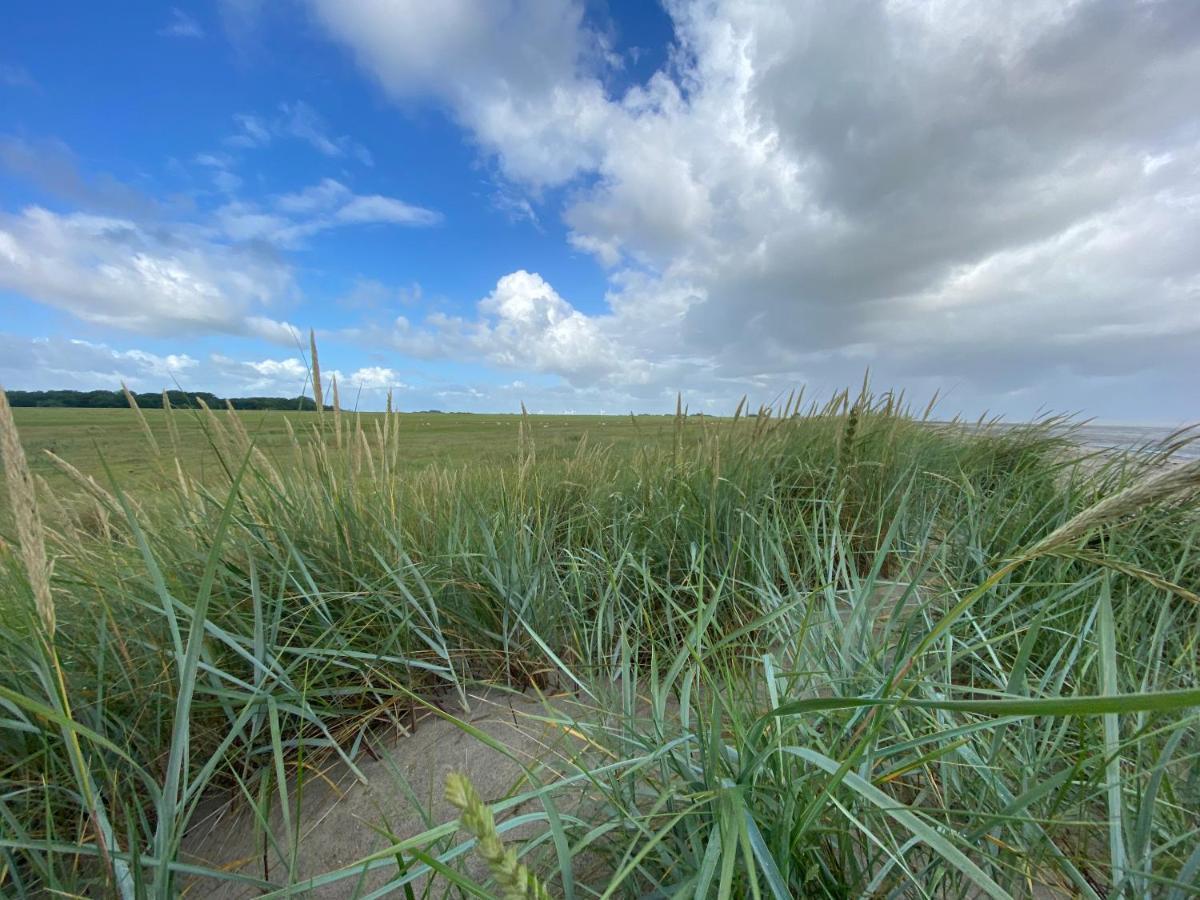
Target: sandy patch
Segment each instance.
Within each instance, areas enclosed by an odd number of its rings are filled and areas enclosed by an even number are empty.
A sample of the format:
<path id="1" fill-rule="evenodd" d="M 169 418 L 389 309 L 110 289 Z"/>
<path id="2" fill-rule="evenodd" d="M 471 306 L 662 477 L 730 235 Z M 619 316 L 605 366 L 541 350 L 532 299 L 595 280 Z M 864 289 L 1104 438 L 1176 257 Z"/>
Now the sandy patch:
<path id="1" fill-rule="evenodd" d="M 568 760 L 580 753 L 580 743 L 561 726 L 541 720 L 552 715 L 552 707 L 532 696 L 485 688 L 470 693 L 470 710 L 450 709 L 451 713 L 508 749 L 505 755 L 455 723 L 428 713 L 411 734 L 384 743 L 354 761 L 367 782 L 362 784 L 345 764 L 331 758 L 318 772 L 309 771 L 301 786 L 294 777 L 289 784 L 290 816 L 286 818 L 277 793 L 268 822 L 255 821 L 245 802 L 222 798 L 210 800 L 185 837 L 182 858 L 187 862 L 252 876 L 278 887 L 302 883 L 340 869 L 392 845 L 391 837 L 406 839 L 455 818 L 455 811 L 442 798 L 445 776 L 452 771 L 466 772 L 485 801 L 491 803 L 532 790 L 526 768 L 545 782 L 571 770 Z M 360 897 L 398 876 L 398 862 L 391 857 L 351 877 L 304 891 L 298 896 L 328 898 Z M 221 898 L 257 897 L 263 891 L 252 885 L 224 882 L 211 878 L 194 878 L 188 885 L 188 895 Z M 546 830 L 544 823 L 513 828 L 504 837 L 527 839 Z M 497 817 L 501 823 L 514 816 L 544 809 L 536 798 Z M 436 853 L 464 843 L 466 835 L 460 832 L 433 844 Z M 467 871 L 481 879 L 484 874 L 470 852 L 461 855 Z M 555 801 L 560 810 L 571 799 L 556 793 Z M 294 864 L 291 838 L 299 822 Z M 548 702 L 568 706 L 571 698 L 563 697 Z M 413 886 L 420 897 L 420 883 Z"/>

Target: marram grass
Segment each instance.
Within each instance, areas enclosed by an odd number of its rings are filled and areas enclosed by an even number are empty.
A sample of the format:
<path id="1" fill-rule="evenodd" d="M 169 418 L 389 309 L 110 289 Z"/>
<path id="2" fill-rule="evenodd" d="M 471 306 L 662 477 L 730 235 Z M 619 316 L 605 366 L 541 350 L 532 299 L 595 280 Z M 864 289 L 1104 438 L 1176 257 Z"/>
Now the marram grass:
<path id="1" fill-rule="evenodd" d="M 509 460 L 406 469 L 407 421 L 396 415 L 309 414 L 272 459 L 258 447 L 255 423 L 220 410 L 164 410 L 168 428 L 146 446 L 136 489 L 109 473 L 93 482 L 66 459 L 58 495 L 38 494 L 2 396 L 0 418 L 9 507 L 0 556 L 0 895 L 199 896 L 218 890 L 285 895 L 326 888 L 347 896 L 762 897 L 1194 897 L 1200 880 L 1200 528 L 1197 470 L 1131 454 L 1084 455 L 1053 420 L 1024 428 L 933 423 L 892 394 L 874 398 L 867 389 L 804 408 L 802 397 L 723 420 L 689 416 L 681 401 L 669 433 L 642 432 L 636 446 L 607 444 L 600 426 L 573 451 L 548 453 L 532 417 L 520 417 Z M 373 737 L 429 699 L 461 697 L 481 683 L 548 697 L 540 724 L 571 738 L 580 752 L 520 761 L 525 778 L 488 806 L 458 777 L 446 792 L 490 868 L 481 883 L 431 795 L 405 794 L 428 830 L 392 835 L 393 809 L 363 824 L 363 859 L 314 871 L 289 837 L 321 826 L 303 817 L 297 795 L 314 770 L 335 762 L 360 775 Z M 197 861 L 185 853 L 203 807 L 225 799 L 261 823 L 252 860 Z M 179 457 L 183 421 L 218 455 L 217 474 L 197 479 Z M 525 845 L 499 841 L 495 815 L 519 807 Z M 504 749 L 461 718 L 466 745 Z"/>

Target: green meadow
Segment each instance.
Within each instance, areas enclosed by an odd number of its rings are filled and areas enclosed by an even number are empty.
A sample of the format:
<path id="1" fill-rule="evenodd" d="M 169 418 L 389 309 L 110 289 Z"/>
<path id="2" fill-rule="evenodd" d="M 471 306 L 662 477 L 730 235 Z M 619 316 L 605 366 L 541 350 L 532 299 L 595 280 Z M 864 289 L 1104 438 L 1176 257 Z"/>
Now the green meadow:
<path id="1" fill-rule="evenodd" d="M 0 410 L 7 492 L 0 563 L 0 891 L 4 896 L 625 897 L 1192 897 L 1200 880 L 1200 463 L 1173 465 L 1169 455 L 1083 452 L 1049 422 L 1014 429 L 933 427 L 896 397 L 861 392 L 810 407 L 791 400 L 755 415 L 616 418 L 403 414 L 62 410 Z M 502 734 L 479 715 L 480 696 L 516 709 Z M 217 831 L 236 852 L 214 850 Z"/>
<path id="2" fill-rule="evenodd" d="M 66 487 L 70 480 L 45 452 L 50 451 L 85 474 L 102 479 L 110 472 L 129 488 L 149 477 L 155 469 L 148 465 L 146 427 L 162 447 L 169 448 L 187 474 L 203 480 L 223 474 L 218 448 L 212 444 L 199 411 L 146 409 L 137 413 L 129 409 L 98 409 L 20 408 L 12 410 L 32 472 L 57 487 Z M 450 413 L 401 413 L 395 416 L 404 438 L 403 465 L 415 469 L 431 464 L 500 463 L 515 458 L 521 416 Z M 671 416 L 536 416 L 527 417 L 541 453 L 559 456 L 572 453 L 583 436 L 627 449 L 660 439 L 673 427 Z M 285 462 L 291 446 L 288 424 L 302 445 L 312 440 L 316 412 L 244 411 L 217 410 L 213 414 L 219 422 L 235 416 L 240 427 L 253 437 L 256 446 L 274 461 Z M 346 413 L 348 429 L 360 427 L 371 436 L 383 413 Z M 166 416 L 170 416 L 179 440 L 174 446 Z"/>

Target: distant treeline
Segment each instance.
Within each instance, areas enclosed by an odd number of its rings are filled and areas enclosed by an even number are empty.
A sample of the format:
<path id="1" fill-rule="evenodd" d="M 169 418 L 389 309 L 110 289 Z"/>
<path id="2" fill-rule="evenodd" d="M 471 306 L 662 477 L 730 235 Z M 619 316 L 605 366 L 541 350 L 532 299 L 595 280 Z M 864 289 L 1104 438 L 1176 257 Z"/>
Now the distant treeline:
<path id="1" fill-rule="evenodd" d="M 66 390 L 26 391 L 15 390 L 6 392 L 11 407 L 84 408 L 128 408 L 128 402 L 123 392 L 102 390 L 84 391 Z M 238 410 L 299 410 L 312 411 L 316 409 L 315 401 L 307 397 L 286 398 L 278 397 L 245 397 L 241 398 L 229 398 L 228 403 Z M 226 408 L 227 400 L 208 392 L 188 392 L 172 390 L 165 392 L 173 408 L 199 408 L 198 398 L 213 409 Z M 163 393 L 135 393 L 134 397 L 141 408 L 163 408 Z"/>

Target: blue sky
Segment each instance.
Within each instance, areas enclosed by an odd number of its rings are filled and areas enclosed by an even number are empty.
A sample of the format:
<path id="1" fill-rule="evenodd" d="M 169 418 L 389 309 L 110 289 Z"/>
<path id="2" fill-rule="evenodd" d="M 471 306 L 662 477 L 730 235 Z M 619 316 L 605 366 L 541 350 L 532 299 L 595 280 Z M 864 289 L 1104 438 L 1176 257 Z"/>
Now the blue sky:
<path id="1" fill-rule="evenodd" d="M 944 412 L 994 410 L 1019 419 L 1049 408 L 1130 421 L 1179 422 L 1200 417 L 1192 357 L 1200 329 L 1200 122 L 1185 86 L 1200 77 L 1200 14 L 1193 3 L 1026 3 L 1017 8 L 967 2 L 807 4 L 715 0 L 704 4 L 557 0 L 291 0 L 279 3 L 230 0 L 190 4 L 10 3 L 0 18 L 0 382 L 9 388 L 182 387 L 226 394 L 296 394 L 305 380 L 297 336 L 316 329 L 324 366 L 364 408 L 379 408 L 389 387 L 402 408 L 576 411 L 670 410 L 678 390 L 693 407 L 727 412 L 745 392 L 757 403 L 804 382 L 817 393 L 860 380 L 867 366 L 877 386 L 947 394 Z"/>

